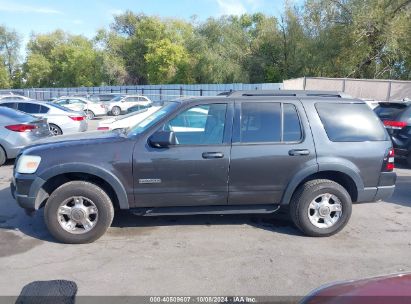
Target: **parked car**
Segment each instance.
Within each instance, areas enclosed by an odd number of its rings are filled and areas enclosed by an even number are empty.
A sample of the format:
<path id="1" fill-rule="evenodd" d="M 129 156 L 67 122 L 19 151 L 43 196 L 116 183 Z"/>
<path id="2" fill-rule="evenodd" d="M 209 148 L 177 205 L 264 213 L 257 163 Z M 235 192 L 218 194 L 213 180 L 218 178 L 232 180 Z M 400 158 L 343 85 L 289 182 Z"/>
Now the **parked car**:
<path id="1" fill-rule="evenodd" d="M 42 117 L 47 119 L 52 135 L 58 135 L 74 133 L 87 131 L 88 126 L 84 112 L 77 112 L 58 105 L 57 104 L 41 102 L 33 100 L 16 100 L 12 101 L 12 100 L 5 102 L 0 100 L 0 106 L 11 108 L 30 114 L 37 117 Z"/>
<path id="2" fill-rule="evenodd" d="M 18 159 L 11 190 L 19 205 L 32 212 L 44 207 L 45 221 L 50 232 L 57 240 L 67 243 L 82 243 L 91 242 L 101 237 L 111 224 L 115 209 L 129 209 L 135 214 L 146 216 L 210 214 L 238 214 L 242 213 L 269 214 L 283 208 L 289 209 L 292 221 L 307 236 L 330 236 L 340 231 L 350 221 L 352 202 L 375 201 L 390 197 L 395 189 L 396 175 L 393 171 L 392 144 L 386 130 L 373 111 L 362 100 L 342 98 L 338 94 L 304 91 L 246 91 L 233 93 L 226 97 L 196 98 L 170 102 L 130 129 L 107 132 L 95 132 L 65 136 L 59 140 L 45 140 L 24 150 Z M 195 112 L 195 125 L 190 124 Z"/>
<path id="3" fill-rule="evenodd" d="M 0 95 L 0 99 L 1 101 L 12 100 L 29 100 L 31 99 L 24 96 L 11 93 L 9 94 Z"/>
<path id="4" fill-rule="evenodd" d="M 379 304 L 388 303 L 392 304 L 401 303 L 409 303 L 409 299 L 411 298 L 411 273 L 403 273 L 399 274 L 394 274 L 383 276 L 364 279 L 339 282 L 332 284 L 328 284 L 313 291 L 301 300 L 299 304 Z"/>
<path id="5" fill-rule="evenodd" d="M 158 110 L 163 107 L 149 107 L 151 108 L 146 108 L 136 112 L 132 112 L 126 115 L 107 119 L 99 122 L 97 130 L 102 131 L 106 131 L 118 129 L 124 129 L 132 127 L 140 122 Z"/>
<path id="6" fill-rule="evenodd" d="M 122 113 L 127 112 L 129 108 L 139 105 L 142 106 L 148 106 L 152 104 L 152 101 L 148 98 L 144 96 L 136 95 L 121 95 L 114 98 L 108 102 L 108 110 L 113 116 L 117 116 L 121 114 Z"/>
<path id="7" fill-rule="evenodd" d="M 14 159 L 22 148 L 35 142 L 36 140 L 51 136 L 46 119 L 40 119 L 22 112 L 4 107 L 0 107 L 0 166 L 5 163 L 7 159 Z"/>
<path id="8" fill-rule="evenodd" d="M 70 109 L 76 111 L 85 111 L 87 119 L 91 120 L 95 118 L 95 117 L 107 115 L 108 109 L 107 111 L 108 106 L 106 104 L 99 102 L 94 102 L 84 98 L 78 97 L 60 97 L 60 98 L 52 102 Z"/>
<path id="9" fill-rule="evenodd" d="M 374 110 L 383 122 L 388 131 L 393 143 L 395 154 L 395 158 L 405 160 L 411 168 L 411 102 L 399 101 L 401 102 L 380 102 L 378 106 Z"/>

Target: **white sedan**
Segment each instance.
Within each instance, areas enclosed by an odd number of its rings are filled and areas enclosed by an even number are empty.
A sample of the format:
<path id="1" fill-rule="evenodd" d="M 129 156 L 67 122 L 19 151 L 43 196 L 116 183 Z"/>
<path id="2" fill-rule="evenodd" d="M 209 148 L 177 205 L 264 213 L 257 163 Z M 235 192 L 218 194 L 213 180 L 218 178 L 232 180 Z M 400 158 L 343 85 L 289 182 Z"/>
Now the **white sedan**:
<path id="1" fill-rule="evenodd" d="M 145 109 L 122 116 L 108 119 L 101 121 L 98 126 L 97 130 L 102 131 L 107 131 L 111 130 L 128 128 L 133 126 L 139 123 L 146 118 L 163 107 L 159 106 L 153 106 Z"/>
<path id="2" fill-rule="evenodd" d="M 91 120 L 98 116 L 103 116 L 107 114 L 108 108 L 106 104 L 97 102 L 91 101 L 87 99 L 79 97 L 60 97 L 52 102 L 59 105 L 75 111 L 83 111 L 86 113 L 87 119 Z"/>

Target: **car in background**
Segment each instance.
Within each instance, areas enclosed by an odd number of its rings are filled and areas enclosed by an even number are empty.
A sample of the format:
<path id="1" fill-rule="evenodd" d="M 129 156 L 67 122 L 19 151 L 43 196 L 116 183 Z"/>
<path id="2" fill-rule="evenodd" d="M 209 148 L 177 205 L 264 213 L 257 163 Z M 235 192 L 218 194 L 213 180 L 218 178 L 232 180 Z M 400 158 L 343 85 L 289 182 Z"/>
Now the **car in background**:
<path id="1" fill-rule="evenodd" d="M 388 303 L 392 304 L 401 303 L 410 303 L 411 295 L 411 273 L 405 273 L 403 274 L 395 274 L 358 280 L 339 282 L 332 284 L 328 284 L 315 290 L 310 293 L 300 301 L 300 304 L 371 304 Z"/>
<path id="2" fill-rule="evenodd" d="M 41 119 L 19 111 L 5 107 L 0 107 L 0 166 L 5 163 L 7 159 L 12 159 L 16 157 L 21 149 L 40 139 L 51 136 L 48 124 L 46 119 Z"/>
<path id="3" fill-rule="evenodd" d="M 82 97 L 60 97 L 52 102 L 59 105 L 70 109 L 76 111 L 85 111 L 87 119 L 91 120 L 98 116 L 102 116 L 107 115 L 107 105 L 103 103 L 99 102 L 94 102 Z"/>
<path id="4" fill-rule="evenodd" d="M 374 110 L 384 124 L 392 140 L 395 154 L 395 158 L 405 160 L 411 168 L 411 101 L 400 101 L 398 102 L 380 102 L 378 106 Z"/>
<path id="5" fill-rule="evenodd" d="M 0 106 L 10 108 L 33 115 L 33 116 L 46 118 L 52 135 L 58 135 L 74 133 L 87 131 L 88 126 L 84 112 L 77 112 L 53 103 L 47 103 L 34 100 L 19 100 L 1 101 L 0 99 Z"/>
<path id="6" fill-rule="evenodd" d="M 108 110 L 113 116 L 117 116 L 123 113 L 128 111 L 129 108 L 139 105 L 144 106 L 148 106 L 152 104 L 152 101 L 148 98 L 144 96 L 138 95 L 119 95 L 108 102 Z"/>
<path id="7" fill-rule="evenodd" d="M 5 95 L 0 94 L 0 99 L 1 101 L 12 100 L 30 100 L 30 98 L 20 95 L 11 93 L 9 94 L 3 94 Z"/>
<path id="8" fill-rule="evenodd" d="M 161 106 L 155 106 L 143 109 L 139 111 L 132 112 L 126 115 L 118 117 L 107 119 L 100 122 L 97 129 L 99 131 L 108 131 L 118 129 L 125 129 L 133 127 L 158 110 L 162 108 Z"/>
<path id="9" fill-rule="evenodd" d="M 133 106 L 127 110 L 127 113 L 131 113 L 136 112 L 149 108 L 153 106 L 152 104 L 147 104 L 149 105 L 139 105 Z"/>

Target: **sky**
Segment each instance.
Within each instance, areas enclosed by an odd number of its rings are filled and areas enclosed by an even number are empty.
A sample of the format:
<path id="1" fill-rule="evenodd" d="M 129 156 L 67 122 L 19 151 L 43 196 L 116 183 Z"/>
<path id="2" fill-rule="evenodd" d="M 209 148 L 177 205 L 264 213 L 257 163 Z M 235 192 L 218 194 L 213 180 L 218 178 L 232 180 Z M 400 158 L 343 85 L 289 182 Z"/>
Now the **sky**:
<path id="1" fill-rule="evenodd" d="M 81 34 L 91 38 L 99 28 L 107 28 L 113 20 L 113 15 L 120 14 L 126 10 L 130 10 L 136 13 L 144 13 L 148 15 L 156 15 L 162 17 L 174 17 L 188 20 L 195 14 L 200 21 L 212 17 L 216 17 L 227 14 L 236 15 L 247 13 L 262 12 L 269 15 L 279 16 L 284 8 L 284 0 L 160 0 L 68 0 L 0 0 L 0 24 L 16 30 L 21 36 L 23 46 L 27 43 L 32 33 L 48 33 L 60 28 L 73 34 Z"/>

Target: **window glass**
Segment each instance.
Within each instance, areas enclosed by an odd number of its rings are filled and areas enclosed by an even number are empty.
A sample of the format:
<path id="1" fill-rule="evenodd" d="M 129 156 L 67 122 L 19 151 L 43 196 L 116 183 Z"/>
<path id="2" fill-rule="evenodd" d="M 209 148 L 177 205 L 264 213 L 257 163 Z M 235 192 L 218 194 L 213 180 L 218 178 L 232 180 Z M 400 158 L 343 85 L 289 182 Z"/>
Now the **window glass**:
<path id="1" fill-rule="evenodd" d="M 68 100 L 66 99 L 62 100 L 60 100 L 56 102 L 56 104 L 63 105 L 67 105 L 68 104 Z"/>
<path id="2" fill-rule="evenodd" d="M 68 102 L 71 104 L 85 104 L 85 102 L 81 100 L 77 99 L 70 99 Z"/>
<path id="3" fill-rule="evenodd" d="M 42 105 L 40 108 L 40 112 L 38 113 L 43 114 L 44 114 L 48 113 L 49 109 L 48 107 Z"/>
<path id="4" fill-rule="evenodd" d="M 283 117 L 284 121 L 283 126 L 284 130 L 283 131 L 283 141 L 287 142 L 291 142 L 300 141 L 302 137 L 302 134 L 300 122 L 296 107 L 294 105 L 290 104 L 283 104 Z"/>
<path id="5" fill-rule="evenodd" d="M 254 102 L 252 103 L 242 103 L 241 130 L 241 142 L 253 143 L 254 142 L 281 142 L 281 103 L 266 103 Z"/>
<path id="6" fill-rule="evenodd" d="M 14 109 L 17 107 L 15 107 L 16 105 L 15 103 L 11 103 L 7 102 L 9 103 L 1 103 L 0 106 L 2 106 Z"/>
<path id="7" fill-rule="evenodd" d="M 183 112 L 167 123 L 164 127 L 165 130 L 169 130 L 175 132 L 178 144 L 183 145 L 201 145 L 222 144 L 223 141 L 227 104 L 209 104 L 207 105 L 202 105 L 193 107 Z"/>
<path id="8" fill-rule="evenodd" d="M 36 114 L 40 113 L 40 108 L 41 106 L 37 104 L 29 103 L 18 103 L 18 110 L 19 110 L 26 113 L 32 114 Z"/>
<path id="9" fill-rule="evenodd" d="M 371 109 L 365 104 L 333 103 L 317 103 L 315 106 L 328 136 L 331 141 L 340 142 L 351 142 L 374 141 L 378 141 L 387 140 L 387 134 L 379 119 Z"/>

